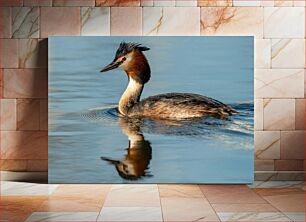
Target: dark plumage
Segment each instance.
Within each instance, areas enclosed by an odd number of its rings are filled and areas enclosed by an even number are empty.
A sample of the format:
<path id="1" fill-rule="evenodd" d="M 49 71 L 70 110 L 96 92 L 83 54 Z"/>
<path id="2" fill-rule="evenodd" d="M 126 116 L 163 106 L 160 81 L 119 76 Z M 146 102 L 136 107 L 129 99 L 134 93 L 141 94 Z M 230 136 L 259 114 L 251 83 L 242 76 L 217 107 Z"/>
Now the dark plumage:
<path id="1" fill-rule="evenodd" d="M 131 42 L 129 43 L 121 42 L 116 52 L 115 59 L 116 59 L 125 55 L 131 52 L 135 49 L 137 49 L 141 51 L 145 51 L 150 50 L 150 49 L 144 46 L 141 46 L 141 44 L 135 43 L 131 43 Z"/>

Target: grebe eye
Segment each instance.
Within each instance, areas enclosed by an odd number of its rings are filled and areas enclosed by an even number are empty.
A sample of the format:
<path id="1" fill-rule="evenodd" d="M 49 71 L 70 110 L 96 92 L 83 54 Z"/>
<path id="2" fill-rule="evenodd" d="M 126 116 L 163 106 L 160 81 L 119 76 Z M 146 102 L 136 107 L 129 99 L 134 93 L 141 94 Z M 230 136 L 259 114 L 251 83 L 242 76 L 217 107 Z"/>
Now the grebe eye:
<path id="1" fill-rule="evenodd" d="M 124 57 L 123 56 L 122 61 L 125 61 L 126 59 L 126 57 Z"/>

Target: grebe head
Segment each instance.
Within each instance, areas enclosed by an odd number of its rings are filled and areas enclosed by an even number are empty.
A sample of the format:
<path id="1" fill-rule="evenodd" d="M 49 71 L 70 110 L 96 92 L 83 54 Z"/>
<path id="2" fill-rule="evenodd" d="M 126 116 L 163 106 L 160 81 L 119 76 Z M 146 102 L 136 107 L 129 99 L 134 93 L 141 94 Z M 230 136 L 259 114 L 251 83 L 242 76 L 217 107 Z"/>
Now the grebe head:
<path id="1" fill-rule="evenodd" d="M 150 49 L 146 47 L 136 43 L 127 43 L 124 42 L 120 43 L 119 47 L 116 52 L 114 60 L 109 64 L 104 67 L 100 72 L 104 72 L 118 68 L 120 68 L 124 70 L 130 78 L 132 78 L 136 81 L 141 84 L 144 84 L 148 82 L 150 78 L 150 67 L 146 58 L 143 53 L 143 51 L 146 51 Z"/>

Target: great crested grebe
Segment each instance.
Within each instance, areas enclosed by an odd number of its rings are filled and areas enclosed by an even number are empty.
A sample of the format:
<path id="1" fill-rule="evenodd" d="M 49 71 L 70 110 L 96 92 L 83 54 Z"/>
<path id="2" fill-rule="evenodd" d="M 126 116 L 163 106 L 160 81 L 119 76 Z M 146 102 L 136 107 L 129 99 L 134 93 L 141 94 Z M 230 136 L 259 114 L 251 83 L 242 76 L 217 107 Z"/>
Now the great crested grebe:
<path id="1" fill-rule="evenodd" d="M 138 117 L 161 118 L 178 120 L 181 119 L 196 119 L 208 117 L 222 118 L 237 113 L 233 108 L 214 99 L 201 95 L 189 93 L 171 93 L 161 94 L 149 97 L 140 101 L 140 97 L 145 84 L 150 80 L 151 72 L 149 64 L 143 52 L 150 49 L 137 43 L 128 43 L 122 42 L 116 52 L 114 60 L 108 65 L 103 68 L 100 72 L 105 72 L 117 68 L 123 69 L 127 74 L 129 81 L 128 85 L 119 102 L 118 110 L 121 115 L 132 117 Z"/>

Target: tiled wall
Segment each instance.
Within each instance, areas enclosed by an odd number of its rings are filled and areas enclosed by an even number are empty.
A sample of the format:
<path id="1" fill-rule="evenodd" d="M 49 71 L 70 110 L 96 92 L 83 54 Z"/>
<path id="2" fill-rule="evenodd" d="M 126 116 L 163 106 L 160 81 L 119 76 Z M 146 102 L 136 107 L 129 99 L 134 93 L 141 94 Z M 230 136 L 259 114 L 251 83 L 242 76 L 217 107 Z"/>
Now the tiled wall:
<path id="1" fill-rule="evenodd" d="M 256 179 L 287 180 L 301 179 L 304 159 L 304 140 L 305 130 L 304 121 L 305 92 L 304 88 L 305 68 L 305 0 L 158 0 L 22 0 L 0 0 L 0 72 L 1 122 L 1 169 L 16 171 L 47 171 L 47 37 L 51 35 L 194 35 L 254 35 L 256 39 L 255 46 L 256 57 L 255 66 L 255 163 Z"/>

